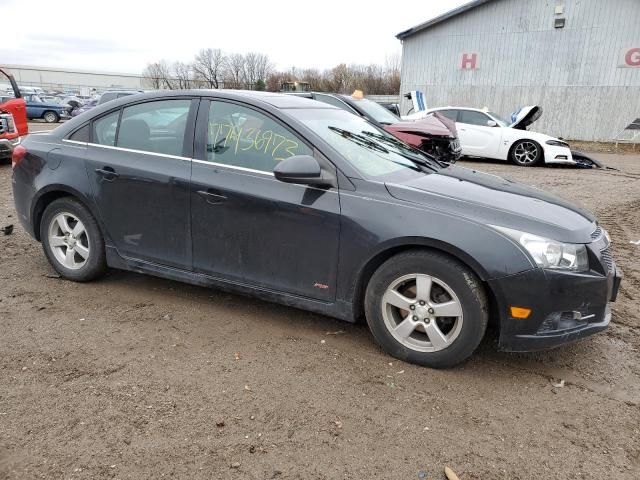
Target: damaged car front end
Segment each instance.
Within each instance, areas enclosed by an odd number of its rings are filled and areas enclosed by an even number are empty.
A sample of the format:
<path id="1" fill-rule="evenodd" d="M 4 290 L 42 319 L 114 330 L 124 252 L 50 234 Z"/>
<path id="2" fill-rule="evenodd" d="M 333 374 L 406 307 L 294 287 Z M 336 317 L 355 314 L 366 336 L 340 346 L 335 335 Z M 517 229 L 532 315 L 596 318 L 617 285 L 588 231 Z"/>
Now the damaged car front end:
<path id="1" fill-rule="evenodd" d="M 437 112 L 420 120 L 412 121 L 402 121 L 394 124 L 386 125 L 382 125 L 384 129 L 405 142 L 434 157 L 441 161 L 452 163 L 458 160 L 462 154 L 462 148 L 457 133 L 455 122 Z"/>

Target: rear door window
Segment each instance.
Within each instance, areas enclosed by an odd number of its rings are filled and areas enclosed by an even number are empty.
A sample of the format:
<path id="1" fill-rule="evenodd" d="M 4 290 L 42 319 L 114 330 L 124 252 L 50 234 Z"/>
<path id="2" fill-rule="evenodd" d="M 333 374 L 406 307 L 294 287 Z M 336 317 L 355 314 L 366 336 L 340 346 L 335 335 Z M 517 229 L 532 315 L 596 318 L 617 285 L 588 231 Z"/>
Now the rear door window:
<path id="1" fill-rule="evenodd" d="M 488 120 L 490 120 L 488 116 L 481 112 L 469 110 L 461 110 L 459 115 L 458 122 L 467 124 L 471 125 L 484 126 L 488 126 L 487 124 Z"/>
<path id="2" fill-rule="evenodd" d="M 455 121 L 457 121 L 458 114 L 458 110 L 448 109 L 446 110 L 437 110 L 437 112 L 450 119 L 455 122 Z"/>
<path id="3" fill-rule="evenodd" d="M 181 156 L 183 151 L 184 138 L 187 126 L 187 119 L 191 103 L 191 99 L 174 99 L 168 100 L 152 101 L 123 108 L 116 146 L 130 149 L 176 156 Z"/>

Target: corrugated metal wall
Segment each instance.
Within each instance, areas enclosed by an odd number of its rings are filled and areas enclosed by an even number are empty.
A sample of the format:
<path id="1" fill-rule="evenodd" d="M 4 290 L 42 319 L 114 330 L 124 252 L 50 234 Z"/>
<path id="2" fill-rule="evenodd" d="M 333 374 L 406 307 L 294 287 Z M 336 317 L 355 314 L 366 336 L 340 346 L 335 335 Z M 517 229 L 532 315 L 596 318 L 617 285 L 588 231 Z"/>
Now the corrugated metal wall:
<path id="1" fill-rule="evenodd" d="M 520 106 L 536 104 L 543 106 L 544 113 L 534 129 L 562 138 L 606 141 L 640 114 L 640 68 L 622 68 L 625 50 L 640 46 L 640 0 L 494 0 L 409 37 L 403 41 L 401 94 L 413 90 L 424 90 L 429 107 L 453 105 L 481 108 L 485 106 L 506 116 Z M 478 68 L 474 70 L 461 68 L 463 53 L 477 53 Z M 554 29 L 554 18 L 566 18 L 565 28 Z M 402 99 L 402 113 L 410 108 L 409 101 Z M 560 4 L 565 12 L 556 16 L 554 9 Z"/>
<path id="2" fill-rule="evenodd" d="M 79 71 L 64 69 L 57 69 L 42 67 L 36 67 L 16 65 L 6 65 L 2 67 L 13 75 L 19 85 L 26 86 L 37 86 L 48 89 L 56 89 L 90 87 L 105 89 L 106 88 L 119 88 L 142 89 L 142 78 L 140 75 Z"/>

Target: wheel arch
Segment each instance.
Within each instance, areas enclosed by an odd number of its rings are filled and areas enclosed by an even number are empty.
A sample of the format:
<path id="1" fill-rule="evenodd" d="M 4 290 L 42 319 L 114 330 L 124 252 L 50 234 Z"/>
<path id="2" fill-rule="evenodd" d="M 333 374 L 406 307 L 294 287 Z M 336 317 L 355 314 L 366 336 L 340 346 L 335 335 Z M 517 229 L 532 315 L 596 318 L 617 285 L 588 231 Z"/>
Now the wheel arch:
<path id="1" fill-rule="evenodd" d="M 51 185 L 41 191 L 33 200 L 31 210 L 31 222 L 35 239 L 41 242 L 40 229 L 40 224 L 45 210 L 49 204 L 60 198 L 67 197 L 71 197 L 85 206 L 97 221 L 103 231 L 99 217 L 94 210 L 90 202 L 78 191 L 66 185 Z"/>
<path id="2" fill-rule="evenodd" d="M 412 250 L 427 250 L 436 251 L 446 255 L 461 263 L 472 271 L 480 279 L 489 299 L 491 305 L 495 301 L 495 295 L 487 281 L 489 276 L 486 270 L 470 255 L 457 247 L 448 243 L 433 239 L 417 237 L 398 239 L 381 247 L 374 255 L 370 257 L 360 270 L 355 285 L 353 297 L 353 307 L 354 319 L 360 319 L 364 314 L 364 299 L 367 286 L 374 272 L 387 260 L 397 254 Z"/>

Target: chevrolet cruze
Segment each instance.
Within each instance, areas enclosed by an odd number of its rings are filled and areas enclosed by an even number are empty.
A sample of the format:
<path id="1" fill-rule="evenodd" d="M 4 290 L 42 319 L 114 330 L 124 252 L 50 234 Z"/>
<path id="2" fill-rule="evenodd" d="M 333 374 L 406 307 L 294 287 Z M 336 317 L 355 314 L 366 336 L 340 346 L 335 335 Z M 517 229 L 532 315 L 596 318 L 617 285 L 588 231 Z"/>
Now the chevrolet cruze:
<path id="1" fill-rule="evenodd" d="M 101 105 L 45 134 L 30 135 L 13 151 L 13 189 L 17 213 L 24 228 L 41 244 L 50 264 L 66 279 L 83 282 L 97 278 L 110 267 L 234 291 L 353 322 L 364 316 L 375 339 L 391 356 L 430 367 L 449 367 L 469 357 L 479 344 L 491 319 L 499 328 L 499 346 L 506 351 L 522 351 L 549 348 L 601 331 L 608 325 L 621 279 L 611 254 L 609 236 L 591 214 L 541 190 L 473 170 L 440 162 L 414 149 L 356 115 L 320 102 L 280 94 L 199 90 L 158 92 L 135 95 Z"/>

